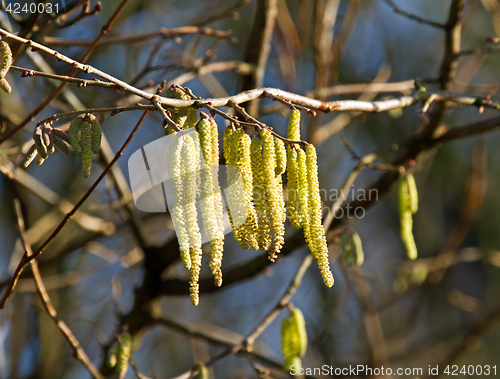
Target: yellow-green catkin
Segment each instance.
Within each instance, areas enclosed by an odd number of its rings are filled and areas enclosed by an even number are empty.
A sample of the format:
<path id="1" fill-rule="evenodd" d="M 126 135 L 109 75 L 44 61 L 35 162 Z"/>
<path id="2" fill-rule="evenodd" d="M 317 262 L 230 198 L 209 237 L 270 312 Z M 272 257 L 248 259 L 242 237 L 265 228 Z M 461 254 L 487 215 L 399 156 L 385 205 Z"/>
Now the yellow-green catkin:
<path id="1" fill-rule="evenodd" d="M 173 205 L 172 209 L 170 211 L 171 216 L 178 239 L 180 255 L 186 269 L 190 271 L 191 265 L 191 257 L 189 251 L 189 235 L 186 222 L 184 193 L 182 173 L 181 167 L 182 167 L 182 153 L 183 140 L 179 137 L 169 148 L 167 152 L 167 171 L 172 185 Z"/>
<path id="2" fill-rule="evenodd" d="M 415 205 L 417 201 L 415 198 L 416 194 L 416 187 L 414 187 L 410 193 L 410 186 L 414 186 L 414 179 L 412 184 L 410 184 L 411 179 L 409 180 L 407 175 L 405 176 L 400 176 L 398 183 L 398 193 L 401 229 L 401 238 L 405 246 L 408 258 L 411 259 L 416 259 L 418 255 L 416 246 L 412 230 L 413 224 L 412 214 L 416 207 Z M 413 195 L 413 199 L 411 198 L 411 194 Z"/>
<path id="3" fill-rule="evenodd" d="M 90 122 L 84 121 L 80 129 L 81 131 L 81 143 L 82 151 L 81 149 L 82 161 L 82 171 L 85 178 L 89 178 L 92 165 L 92 126 Z"/>
<path id="4" fill-rule="evenodd" d="M 246 217 L 245 208 L 237 205 L 241 203 L 241 199 L 245 196 L 244 186 L 240 186 L 238 180 L 240 176 L 240 173 L 238 169 L 238 157 L 239 151 L 237 133 L 238 132 L 231 127 L 227 127 L 225 130 L 223 140 L 223 149 L 226 162 L 227 177 L 229 186 L 228 191 L 228 200 L 233 209 L 228 209 L 228 212 L 235 240 L 238 242 L 243 249 L 247 249 L 250 247 L 246 241 L 244 233 L 244 229 L 237 227 L 244 224 Z"/>
<path id="5" fill-rule="evenodd" d="M 286 206 L 290 219 L 290 221 L 295 228 L 300 229 L 302 226 L 302 216 L 299 212 L 298 191 L 298 162 L 297 149 L 288 147 L 289 148 L 287 156 L 287 202 Z"/>
<path id="6" fill-rule="evenodd" d="M 220 197 L 220 189 L 214 181 L 219 179 L 214 177 L 214 171 L 212 167 L 218 158 L 218 150 L 216 158 L 214 155 L 214 143 L 213 139 L 217 139 L 217 151 L 218 149 L 218 132 L 216 124 L 214 129 L 214 125 L 208 118 L 204 118 L 198 123 L 198 128 L 200 139 L 200 145 L 205 163 L 201 168 L 201 196 L 200 203 L 202 214 L 203 224 L 210 242 L 211 248 L 209 265 L 214 276 L 216 285 L 218 286 L 222 285 L 222 273 L 221 268 L 223 253 L 222 204 L 219 207 L 215 197 Z"/>
<path id="7" fill-rule="evenodd" d="M 299 110 L 295 109 L 293 109 L 290 116 L 288 126 L 287 138 L 293 141 L 300 141 L 301 136 L 300 133 L 300 123 L 301 115 Z"/>
<path id="8" fill-rule="evenodd" d="M 350 266 L 354 265 L 361 266 L 364 261 L 364 253 L 362 247 L 362 243 L 358 233 L 354 232 L 350 233 L 347 233 L 342 236 L 340 243 L 341 248 L 342 252 L 339 259 L 340 263 L 349 265 Z"/>
<path id="9" fill-rule="evenodd" d="M 6 75 L 10 68 L 12 64 L 12 53 L 10 48 L 8 44 L 4 41 L 0 41 L 0 88 L 7 93 L 11 93 L 12 89 L 10 85 L 5 78 Z"/>
<path id="10" fill-rule="evenodd" d="M 263 138 L 263 162 L 265 171 L 266 189 L 266 200 L 269 204 L 269 209 L 271 217 L 271 222 L 273 234 L 273 241 L 269 255 L 269 259 L 274 262 L 278 255 L 284 243 L 286 212 L 283 196 L 283 190 L 281 174 L 276 175 L 276 169 L 278 165 L 278 160 L 276 150 L 275 137 L 267 130 L 263 130 L 261 134 Z"/>
<path id="11" fill-rule="evenodd" d="M 285 369 L 290 370 L 290 365 L 300 365 L 300 358 L 304 356 L 307 350 L 307 335 L 304 318 L 302 313 L 299 308 L 294 308 L 291 312 L 290 316 L 283 320 L 281 328 L 281 336 L 282 350 L 285 360 Z M 295 359 L 299 357 L 299 360 Z"/>
<path id="12" fill-rule="evenodd" d="M 75 117 L 77 118 L 73 119 L 70 125 L 68 133 L 70 143 L 76 153 L 79 154 L 81 153 L 81 144 L 78 135 L 80 131 L 80 129 L 84 121 L 82 117 Z"/>
<path id="13" fill-rule="evenodd" d="M 181 171 L 183 183 L 185 209 L 186 223 L 189 236 L 189 252 L 191 260 L 191 266 L 190 271 L 191 277 L 190 286 L 191 300 L 194 305 L 197 305 L 199 301 L 199 276 L 201 268 L 202 249 L 201 248 L 201 234 L 199 229 L 196 205 L 196 190 L 197 192 L 196 174 L 199 170 L 197 163 L 197 152 L 194 139 L 190 135 L 186 135 L 184 143 L 182 147 L 181 154 L 182 163 L 181 167 Z"/>
<path id="14" fill-rule="evenodd" d="M 288 144 L 287 147 L 287 202 L 286 206 L 290 219 L 290 221 L 295 228 L 300 229 L 302 226 L 303 218 L 299 210 L 299 183 L 300 179 L 299 175 L 298 156 L 297 149 L 301 149 L 297 146 Z M 300 119 L 301 115 L 299 110 L 293 109 L 291 113 L 288 125 L 287 138 L 296 141 L 300 140 L 301 137 L 300 132 Z"/>
<path id="15" fill-rule="evenodd" d="M 190 127 L 188 122 L 188 108 L 174 108 L 170 110 L 172 116 L 172 120 L 182 129 L 186 129 Z M 180 88 L 177 86 L 171 86 L 167 91 L 166 97 L 175 99 L 184 100 L 189 100 L 189 96 Z M 165 130 L 165 134 L 169 135 L 175 133 L 175 130 L 170 126 L 166 126 Z"/>
<path id="16" fill-rule="evenodd" d="M 410 202 L 410 209 L 413 215 L 414 214 L 418 211 L 418 193 L 416 183 L 413 175 L 409 173 L 406 177 L 408 182 L 408 190 Z"/>
<path id="17" fill-rule="evenodd" d="M 245 133 L 243 129 L 239 129 L 234 132 L 235 141 L 234 145 L 237 150 L 237 155 L 236 166 L 240 172 L 244 188 L 244 193 L 241 200 L 246 208 L 246 218 L 243 224 L 239 227 L 238 233 L 245 244 L 255 250 L 258 250 L 257 233 L 257 218 L 255 209 L 253 203 L 253 177 L 251 167 L 251 156 L 250 152 L 251 140 L 249 136 Z"/>
<path id="18" fill-rule="evenodd" d="M 310 237 L 309 245 L 311 252 L 316 259 L 322 275 L 324 283 L 328 287 L 333 286 L 334 282 L 333 276 L 330 270 L 328 248 L 326 238 L 322 224 L 322 205 L 319 190 L 317 158 L 316 150 L 313 144 L 309 144 L 306 148 L 306 157 L 309 197 L 308 202 L 310 225 L 310 229 L 309 233 Z"/>
<path id="19" fill-rule="evenodd" d="M 287 165 L 287 154 L 284 142 L 280 139 L 275 137 L 274 140 L 276 159 L 276 165 L 275 172 L 276 176 L 281 175 L 285 172 Z"/>
<path id="20" fill-rule="evenodd" d="M 306 159 L 306 155 L 303 149 L 299 148 L 297 152 L 297 209 L 298 217 L 300 217 L 301 223 L 303 230 L 305 239 L 308 244 L 312 243 L 310 236 L 310 219 L 308 211 L 309 209 L 309 194 L 308 175 Z"/>
<path id="21" fill-rule="evenodd" d="M 120 344 L 117 342 L 116 342 L 112 344 L 112 345 L 109 349 L 107 355 L 107 365 L 112 368 L 115 367 L 118 361 L 117 362 L 117 357 L 119 349 Z"/>
<path id="22" fill-rule="evenodd" d="M 251 163 L 253 175 L 253 196 L 257 219 L 257 238 L 260 250 L 264 251 L 268 250 L 271 245 L 271 225 L 268 204 L 266 201 L 266 186 L 264 168 L 264 163 L 262 154 L 263 146 L 263 139 L 261 135 L 258 135 L 251 140 Z"/>
<path id="23" fill-rule="evenodd" d="M 198 117 L 197 110 L 194 108 L 188 108 L 187 113 L 187 128 L 191 128 L 195 127 L 199 120 L 198 121 Z"/>
<path id="24" fill-rule="evenodd" d="M 92 151 L 95 155 L 99 153 L 102 139 L 102 129 L 100 124 L 95 115 L 91 114 L 87 114 L 86 118 L 85 119 L 90 123 L 92 131 Z"/>
<path id="25" fill-rule="evenodd" d="M 130 359 L 132 348 L 132 336 L 126 332 L 121 335 L 121 341 L 118 350 L 117 356 L 116 371 L 121 374 L 125 374 L 128 369 L 128 364 Z"/>

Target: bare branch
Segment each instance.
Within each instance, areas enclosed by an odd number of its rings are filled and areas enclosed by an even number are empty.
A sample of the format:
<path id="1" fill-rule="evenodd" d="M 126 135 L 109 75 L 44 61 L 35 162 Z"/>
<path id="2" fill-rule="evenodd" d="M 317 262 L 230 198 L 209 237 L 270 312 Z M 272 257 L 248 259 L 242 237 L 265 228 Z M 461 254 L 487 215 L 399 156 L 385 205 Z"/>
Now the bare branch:
<path id="1" fill-rule="evenodd" d="M 407 18 L 415 21 L 419 23 L 431 26 L 436 28 L 445 29 L 447 25 L 437 22 L 432 21 L 405 11 L 397 6 L 392 0 L 383 0 L 384 2 L 392 8 L 394 12 L 399 14 Z"/>
<path id="2" fill-rule="evenodd" d="M 15 198 L 15 208 L 20 234 L 20 238 L 28 257 L 32 257 L 31 266 L 38 293 L 44 307 L 56 326 L 61 332 L 72 348 L 73 349 L 75 358 L 81 362 L 95 379 L 105 379 L 99 372 L 93 364 L 70 329 L 65 322 L 58 318 L 57 312 L 51 301 L 42 279 L 36 260 L 34 260 L 34 255 L 30 245 L 27 241 L 25 229 L 24 219 L 22 215 L 21 205 L 19 200 Z"/>

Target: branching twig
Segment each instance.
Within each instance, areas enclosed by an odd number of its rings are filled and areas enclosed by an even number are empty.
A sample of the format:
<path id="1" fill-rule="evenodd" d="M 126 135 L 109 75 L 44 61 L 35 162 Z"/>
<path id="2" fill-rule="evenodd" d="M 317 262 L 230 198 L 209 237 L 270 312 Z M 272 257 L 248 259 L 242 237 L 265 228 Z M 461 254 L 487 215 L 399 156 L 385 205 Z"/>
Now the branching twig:
<path id="1" fill-rule="evenodd" d="M 36 261 L 30 245 L 27 240 L 26 236 L 24 220 L 22 215 L 21 204 L 17 198 L 15 201 L 15 207 L 20 235 L 21 242 L 26 252 L 26 256 L 32 258 L 31 262 L 31 266 L 38 293 L 45 309 L 57 327 L 71 346 L 74 352 L 74 356 L 83 364 L 95 379 L 105 379 L 99 372 L 93 364 L 70 329 L 65 322 L 58 318 L 57 312 L 52 303 L 45 287 Z"/>
<path id="2" fill-rule="evenodd" d="M 31 255 L 25 254 L 16 268 L 12 278 L 0 301 L 0 310 L 4 307 L 6 302 L 14 290 L 17 283 L 22 272 L 30 262 L 38 256 L 43 253 L 44 249 L 54 240 L 67 223 L 83 204 L 98 185 L 111 169 L 116 162 L 123 154 L 123 152 L 128 145 L 149 112 L 150 111 L 146 110 L 122 146 L 118 151 L 113 159 L 104 170 L 99 177 L 72 209 L 69 213 L 68 212 L 57 227 L 38 249 Z"/>
<path id="3" fill-rule="evenodd" d="M 253 330 L 245 339 L 238 344 L 230 348 L 229 348 L 218 354 L 205 363 L 206 366 L 210 366 L 222 359 L 228 356 L 235 354 L 253 344 L 254 342 L 279 314 L 284 309 L 288 306 L 292 297 L 301 285 L 302 278 L 312 262 L 313 258 L 311 254 L 308 254 L 304 259 L 293 279 L 289 285 L 287 290 L 276 305 Z M 197 372 L 193 369 L 185 373 L 172 379 L 186 379 Z"/>

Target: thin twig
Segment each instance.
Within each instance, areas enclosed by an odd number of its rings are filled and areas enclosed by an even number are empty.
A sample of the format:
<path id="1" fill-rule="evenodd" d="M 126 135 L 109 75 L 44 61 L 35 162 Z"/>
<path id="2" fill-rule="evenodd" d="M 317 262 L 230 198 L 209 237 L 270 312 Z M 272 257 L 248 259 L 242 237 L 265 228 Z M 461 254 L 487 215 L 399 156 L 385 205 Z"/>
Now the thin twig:
<path id="1" fill-rule="evenodd" d="M 174 29 L 161 28 L 154 32 L 129 36 L 112 37 L 104 38 L 100 43 L 101 46 L 108 45 L 112 45 L 120 43 L 135 43 L 158 37 L 165 38 L 175 38 L 179 36 L 193 34 L 197 34 L 225 39 L 230 39 L 232 34 L 230 31 L 224 31 L 207 28 L 203 28 L 192 26 L 184 26 L 186 27 L 172 28 Z M 45 37 L 44 42 L 47 46 L 60 47 L 85 46 L 89 46 L 93 43 L 93 39 L 72 39 L 53 37 Z"/>
<path id="2" fill-rule="evenodd" d="M 0 145 L 5 141 L 13 136 L 33 119 L 37 115 L 51 103 L 54 99 L 58 97 L 67 85 L 69 82 L 62 82 L 57 88 L 22 121 L 17 126 L 0 137 Z M 110 31 L 112 26 L 115 22 L 128 0 L 122 0 L 106 24 L 102 27 L 101 31 L 89 47 L 81 60 L 80 67 L 88 60 L 98 44 L 99 44 L 102 38 Z M 34 42 L 14 35 L 0 28 L 0 35 L 17 40 L 19 42 L 30 45 L 33 48 L 41 47 L 47 49 L 41 45 Z M 75 67 L 68 76 L 74 76 L 78 71 L 79 67 Z M 54 51 L 52 55 L 57 57 L 62 55 Z"/>
<path id="3" fill-rule="evenodd" d="M 419 23 L 423 24 L 442 29 L 445 29 L 447 25 L 437 22 L 431 21 L 403 10 L 403 9 L 399 8 L 392 0 L 383 0 L 384 2 L 392 8 L 394 12 L 399 14 L 402 15 L 407 18 L 415 21 Z"/>
<path id="4" fill-rule="evenodd" d="M 42 279 L 36 260 L 34 258 L 34 254 L 29 243 L 28 242 L 25 229 L 24 219 L 22 215 L 21 205 L 19 200 L 15 198 L 14 202 L 20 235 L 20 239 L 28 257 L 32 258 L 31 262 L 31 266 L 38 293 L 45 309 L 65 338 L 73 349 L 75 358 L 81 362 L 95 379 L 105 379 L 103 377 L 93 364 L 70 329 L 65 322 L 58 318 L 57 312 L 51 301 Z"/>
<path id="5" fill-rule="evenodd" d="M 128 145 L 150 110 L 146 110 L 141 117 L 125 142 L 118 151 L 113 159 L 104 170 L 99 177 L 72 209 L 71 211 L 67 213 L 63 219 L 52 233 L 36 251 L 31 255 L 25 254 L 16 268 L 12 278 L 0 301 L 0 309 L 4 308 L 6 302 L 14 290 L 22 272 L 30 262 L 38 256 L 43 253 L 44 249 L 52 242 L 61 231 L 67 223 L 83 204 L 110 170 L 115 163 L 123 154 L 123 152 Z"/>
<path id="6" fill-rule="evenodd" d="M 275 306 L 242 342 L 236 345 L 223 351 L 204 363 L 207 367 L 212 365 L 225 357 L 235 354 L 253 344 L 256 340 L 279 314 L 284 309 L 288 306 L 292 297 L 301 285 L 302 278 L 311 264 L 313 259 L 312 254 L 307 254 L 303 260 L 286 291 Z M 191 369 L 185 373 L 172 379 L 186 379 L 197 373 L 195 369 Z"/>

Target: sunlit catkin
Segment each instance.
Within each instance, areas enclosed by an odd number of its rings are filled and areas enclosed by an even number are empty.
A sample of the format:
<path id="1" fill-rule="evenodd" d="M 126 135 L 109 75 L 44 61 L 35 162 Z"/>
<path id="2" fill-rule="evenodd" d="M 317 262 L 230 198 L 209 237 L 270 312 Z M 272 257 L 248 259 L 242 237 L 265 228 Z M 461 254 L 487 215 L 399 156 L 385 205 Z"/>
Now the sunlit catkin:
<path id="1" fill-rule="evenodd" d="M 182 129 L 187 129 L 189 126 L 187 121 L 188 117 L 188 108 L 174 108 L 170 110 L 172 116 L 172 120 Z M 189 96 L 179 87 L 173 84 L 167 91 L 166 97 L 175 99 L 184 100 L 188 100 Z M 165 134 L 169 135 L 175 132 L 171 126 L 166 126 L 165 130 Z"/>
<path id="2" fill-rule="evenodd" d="M 116 371 L 121 374 L 125 374 L 128 369 L 128 364 L 130 359 L 132 348 L 132 336 L 126 332 L 121 335 L 121 339 L 120 344 L 118 348 L 116 368 Z"/>
<path id="3" fill-rule="evenodd" d="M 244 186 L 239 179 L 241 174 L 238 168 L 239 153 L 238 138 L 238 132 L 231 127 L 225 129 L 223 141 L 223 146 L 224 156 L 226 160 L 226 168 L 229 188 L 228 189 L 228 197 L 229 207 L 228 212 L 235 240 L 238 242 L 243 249 L 247 249 L 250 247 L 247 242 L 245 236 L 245 229 L 238 227 L 244 224 L 247 215 L 246 208 L 241 205 L 241 199 L 245 197 L 245 190 Z"/>
<path id="4" fill-rule="evenodd" d="M 250 137 L 245 133 L 243 129 L 235 130 L 234 136 L 235 140 L 235 147 L 237 150 L 237 157 L 236 166 L 240 172 L 244 188 L 244 193 L 242 198 L 243 206 L 246 207 L 246 219 L 239 229 L 238 233 L 245 242 L 254 250 L 258 250 L 257 233 L 257 217 L 253 202 L 253 177 L 251 167 L 251 155 L 250 151 L 251 141 Z"/>
<path id="5" fill-rule="evenodd" d="M 10 48 L 8 44 L 4 41 L 0 41 L 0 88 L 7 93 L 11 93 L 12 89 L 10 85 L 5 78 L 6 75 L 10 68 L 12 64 L 12 53 Z"/>
<path id="6" fill-rule="evenodd" d="M 197 305 L 199 301 L 199 284 L 198 284 L 201 265 L 202 252 L 201 247 L 201 234 L 199 229 L 196 205 L 196 190 L 197 192 L 196 174 L 199 170 L 197 157 L 199 150 L 197 150 L 195 145 L 196 141 L 189 135 L 185 135 L 185 140 L 181 152 L 181 171 L 183 184 L 186 224 L 189 236 L 189 252 L 191 260 L 191 266 L 190 270 L 191 276 L 190 286 L 191 300 L 194 305 Z"/>
<path id="7" fill-rule="evenodd" d="M 295 148 L 288 147 L 287 162 L 287 202 L 286 206 L 290 219 L 290 221 L 295 228 L 300 229 L 302 226 L 302 217 L 299 212 L 298 193 L 298 161 L 297 152 Z"/>
<path id="8" fill-rule="evenodd" d="M 413 175 L 409 173 L 406 177 L 408 182 L 408 189 L 410 204 L 410 209 L 413 215 L 414 214 L 418 211 L 418 195 L 416 183 Z"/>
<path id="9" fill-rule="evenodd" d="M 299 216 L 300 216 L 305 239 L 308 244 L 312 243 L 310 236 L 310 228 L 309 205 L 309 192 L 308 173 L 306 159 L 306 155 L 303 149 L 298 148 L 297 153 L 297 202 L 298 206 L 297 211 Z"/>
<path id="10" fill-rule="evenodd" d="M 179 247 L 180 255 L 186 269 L 190 271 L 191 265 L 191 257 L 189 251 L 189 236 L 186 222 L 183 183 L 181 168 L 182 158 L 181 154 L 183 143 L 183 139 L 179 138 L 174 140 L 174 142 L 167 151 L 167 169 L 172 188 L 173 207 L 170 209 L 170 213 L 179 243 Z"/>
<path id="11" fill-rule="evenodd" d="M 271 245 L 271 238 L 270 234 L 271 230 L 271 225 L 268 205 L 266 201 L 266 189 L 262 148 L 263 140 L 261 136 L 258 135 L 251 140 L 251 162 L 253 177 L 253 196 L 257 219 L 257 238 L 260 250 L 264 251 L 268 250 Z"/>
<path id="12" fill-rule="evenodd" d="M 416 198 L 415 200 L 416 192 L 416 187 L 413 188 L 412 193 L 410 193 L 410 184 L 407 176 L 403 175 L 399 177 L 398 186 L 398 193 L 401 229 L 401 238 L 405 246 L 407 253 L 408 259 L 416 259 L 418 255 L 416 246 L 412 230 L 413 226 L 412 211 L 416 209 Z M 411 199 L 411 194 L 413 194 L 413 199 Z M 414 187 L 414 181 L 412 185 Z"/>
<path id="13" fill-rule="evenodd" d="M 287 138 L 293 141 L 299 141 L 301 137 L 300 132 L 300 123 L 301 115 L 299 110 L 295 109 L 293 109 L 290 116 L 288 126 Z"/>
<path id="14" fill-rule="evenodd" d="M 214 178 L 214 172 L 212 166 L 218 157 L 214 157 L 213 142 L 214 138 L 218 140 L 218 130 L 206 116 L 199 122 L 198 127 L 200 142 L 200 146 L 205 164 L 201 166 L 201 182 L 200 205 L 203 223 L 205 230 L 210 241 L 211 248 L 209 265 L 214 276 L 216 285 L 219 286 L 222 284 L 222 273 L 221 269 L 223 249 L 222 212 L 221 205 L 220 209 L 216 200 L 217 195 L 220 202 L 220 190 L 217 184 L 213 182 L 219 178 Z"/>
<path id="15" fill-rule="evenodd" d="M 278 175 L 282 175 L 285 171 L 287 166 L 287 154 L 284 142 L 280 139 L 278 138 L 274 138 L 275 151 L 276 157 L 276 164 L 275 173 L 278 177 Z"/>
<path id="16" fill-rule="evenodd" d="M 274 138 L 268 130 L 265 129 L 260 132 L 263 144 L 262 154 L 263 158 L 264 180 L 266 201 L 271 219 L 271 224 L 273 233 L 273 237 L 271 249 L 269 253 L 269 258 L 272 262 L 277 258 L 277 254 L 280 252 L 284 242 L 284 224 L 286 217 L 286 213 L 283 198 L 283 191 L 281 177 L 276 177 L 276 156 Z"/>
<path id="17" fill-rule="evenodd" d="M 306 148 L 307 171 L 309 194 L 308 204 L 310 224 L 310 229 L 309 233 L 310 237 L 309 245 L 311 252 L 316 259 L 322 275 L 324 283 L 327 287 L 331 287 L 334 283 L 333 275 L 330 271 L 328 249 L 326 238 L 322 224 L 322 207 L 319 189 L 317 156 L 315 147 L 310 143 Z"/>
<path id="18" fill-rule="evenodd" d="M 299 358 L 304 356 L 307 350 L 307 335 L 304 318 L 302 313 L 299 308 L 294 308 L 291 312 L 290 316 L 283 320 L 281 328 L 281 334 L 282 350 L 285 360 L 285 367 L 288 371 L 291 365 L 295 365 L 300 364 L 300 360 L 294 358 Z"/>

